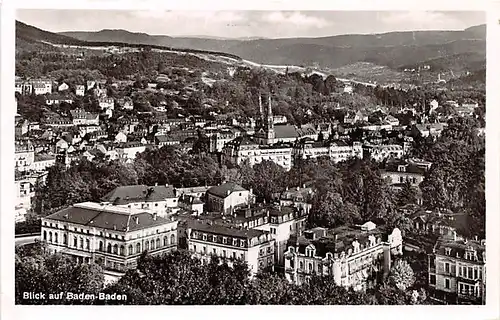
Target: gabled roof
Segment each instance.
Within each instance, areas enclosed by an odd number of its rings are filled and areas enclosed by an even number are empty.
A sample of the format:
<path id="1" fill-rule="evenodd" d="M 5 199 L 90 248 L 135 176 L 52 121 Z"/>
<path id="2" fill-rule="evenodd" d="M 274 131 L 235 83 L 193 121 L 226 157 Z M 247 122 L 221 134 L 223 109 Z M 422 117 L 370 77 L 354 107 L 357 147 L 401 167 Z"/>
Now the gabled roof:
<path id="1" fill-rule="evenodd" d="M 140 202 L 154 202 L 165 201 L 168 199 L 177 198 L 174 192 L 173 186 L 167 186 L 163 185 L 159 186 L 134 185 L 130 186 L 126 186 L 118 187 L 113 190 L 103 197 L 102 201 L 112 203 L 118 205 Z"/>
<path id="2" fill-rule="evenodd" d="M 230 194 L 234 192 L 243 191 L 248 191 L 236 183 L 228 182 L 230 183 L 225 183 L 218 186 L 215 186 L 207 190 L 207 193 L 209 193 L 218 197 L 225 198 Z"/>

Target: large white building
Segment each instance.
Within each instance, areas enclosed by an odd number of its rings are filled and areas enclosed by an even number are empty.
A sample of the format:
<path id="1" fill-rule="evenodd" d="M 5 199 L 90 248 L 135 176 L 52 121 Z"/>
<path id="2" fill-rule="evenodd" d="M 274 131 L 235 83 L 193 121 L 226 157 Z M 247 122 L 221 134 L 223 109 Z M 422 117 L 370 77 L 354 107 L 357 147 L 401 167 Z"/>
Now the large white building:
<path id="1" fill-rule="evenodd" d="M 152 255 L 160 255 L 177 249 L 177 221 L 173 219 L 165 219 L 149 211 L 88 202 L 74 205 L 43 218 L 42 219 L 42 241 L 47 244 L 49 252 L 59 252 L 74 257 L 77 262 L 95 262 L 110 270 L 125 271 L 136 267 L 138 258 L 146 250 Z"/>
<path id="2" fill-rule="evenodd" d="M 249 267 L 252 276 L 266 268 L 272 268 L 274 265 L 274 240 L 268 232 L 258 230 L 229 227 L 219 225 L 208 222 L 201 222 L 195 221 L 190 223 L 187 229 L 187 243 L 188 249 L 194 256 L 208 261 L 212 256 L 216 256 L 227 259 L 230 262 L 238 259 L 246 262 Z"/>
<path id="3" fill-rule="evenodd" d="M 223 155 L 238 165 L 246 161 L 252 166 L 265 160 L 274 162 L 289 171 L 293 165 L 292 152 L 293 149 L 291 145 L 284 144 L 264 145 L 258 144 L 256 141 L 245 138 L 238 138 L 226 144 L 226 146 L 223 150 Z"/>
<path id="4" fill-rule="evenodd" d="M 363 148 L 361 142 L 354 142 L 351 146 L 345 142 L 340 140 L 334 141 L 316 142 L 312 140 L 306 139 L 297 144 L 294 149 L 294 156 L 303 159 L 313 159 L 319 157 L 325 156 L 330 158 L 337 162 L 348 160 L 350 158 L 363 158 Z"/>

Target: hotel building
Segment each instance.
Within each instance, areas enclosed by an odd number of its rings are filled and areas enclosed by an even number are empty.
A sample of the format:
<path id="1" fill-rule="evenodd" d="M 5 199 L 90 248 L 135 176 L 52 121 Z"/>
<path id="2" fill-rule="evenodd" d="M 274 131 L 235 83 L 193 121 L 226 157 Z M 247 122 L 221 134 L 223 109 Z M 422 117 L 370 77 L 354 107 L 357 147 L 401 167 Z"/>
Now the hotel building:
<path id="1" fill-rule="evenodd" d="M 429 288 L 429 293 L 432 298 L 437 300 L 455 304 L 485 304 L 486 274 L 486 262 L 485 241 L 471 240 L 457 238 L 456 234 L 452 237 L 443 237 L 438 240 L 428 260 Z"/>
<path id="2" fill-rule="evenodd" d="M 93 261 L 103 266 L 104 269 L 122 272 L 137 267 L 137 261 L 142 253 L 147 250 L 152 256 L 170 252 L 177 249 L 177 221 L 173 219 L 166 219 L 158 216 L 154 213 L 146 210 L 139 210 L 88 202 L 74 205 L 42 218 L 42 241 L 47 244 L 48 252 L 59 252 L 73 257 L 78 262 L 88 262 Z"/>
<path id="3" fill-rule="evenodd" d="M 388 275 L 391 265 L 392 256 L 402 254 L 402 237 L 399 229 L 387 230 L 379 229 L 373 222 L 368 222 L 360 226 L 345 226 L 329 230 L 322 228 L 316 228 L 304 231 L 303 235 L 292 236 L 288 243 L 288 249 L 285 255 L 285 275 L 288 281 L 299 285 L 303 283 L 313 275 L 332 275 L 337 286 L 350 287 L 356 290 L 365 290 L 373 286 L 382 278 Z"/>

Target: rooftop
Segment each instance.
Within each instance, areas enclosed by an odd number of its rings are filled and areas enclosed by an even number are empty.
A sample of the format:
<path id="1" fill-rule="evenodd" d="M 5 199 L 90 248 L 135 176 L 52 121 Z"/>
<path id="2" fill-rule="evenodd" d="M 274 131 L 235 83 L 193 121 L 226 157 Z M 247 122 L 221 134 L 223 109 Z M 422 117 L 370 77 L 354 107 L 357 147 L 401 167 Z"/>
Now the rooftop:
<path id="1" fill-rule="evenodd" d="M 216 186 L 212 187 L 206 191 L 209 193 L 216 196 L 224 198 L 231 194 L 231 193 L 241 191 L 248 191 L 236 183 L 229 182 Z"/>
<path id="2" fill-rule="evenodd" d="M 142 202 L 153 202 L 166 201 L 166 199 L 176 198 L 173 186 L 169 185 L 153 186 L 150 187 L 145 185 L 134 185 L 130 186 L 124 186 L 118 187 L 113 190 L 103 197 L 102 201 L 111 203 L 117 205 L 122 205 L 131 203 Z"/>
<path id="3" fill-rule="evenodd" d="M 139 230 L 156 226 L 160 226 L 171 222 L 172 221 L 152 214 L 152 213 L 145 210 L 136 210 L 127 208 L 123 208 L 110 205 L 103 205 L 96 203 L 86 202 L 84 203 L 76 204 L 70 207 L 61 210 L 46 217 L 45 219 L 67 222 L 79 225 L 91 226 L 97 228 L 120 231 L 125 232 Z"/>

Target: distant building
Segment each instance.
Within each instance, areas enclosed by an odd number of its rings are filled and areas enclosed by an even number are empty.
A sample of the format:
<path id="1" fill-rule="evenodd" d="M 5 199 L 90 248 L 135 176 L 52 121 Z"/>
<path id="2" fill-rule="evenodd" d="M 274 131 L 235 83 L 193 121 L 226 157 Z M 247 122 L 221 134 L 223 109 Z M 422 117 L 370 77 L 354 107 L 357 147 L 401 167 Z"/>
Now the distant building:
<path id="1" fill-rule="evenodd" d="M 425 173 L 429 170 L 432 164 L 431 162 L 415 159 L 410 159 L 406 161 L 391 161 L 387 163 L 385 168 L 381 172 L 383 179 L 388 179 L 391 185 L 399 185 L 408 182 L 414 187 L 418 187 L 420 183 L 424 180 Z"/>
<path id="2" fill-rule="evenodd" d="M 223 213 L 227 214 L 231 214 L 237 207 L 242 206 L 249 204 L 252 200 L 252 195 L 251 191 L 247 190 L 235 183 L 228 182 L 211 188 L 207 190 L 206 194 L 207 204 L 207 210 L 210 211 Z"/>
<path id="3" fill-rule="evenodd" d="M 366 152 L 367 156 L 378 162 L 381 162 L 387 159 L 401 159 L 405 153 L 403 146 L 399 145 L 379 145 L 367 144 L 363 146 L 363 151 Z"/>
<path id="4" fill-rule="evenodd" d="M 429 289 L 429 293 L 432 298 L 454 304 L 485 304 L 486 292 L 486 262 L 485 241 L 461 239 L 456 237 L 442 237 L 437 242 L 428 258 Z"/>
<path id="5" fill-rule="evenodd" d="M 344 161 L 350 158 L 363 158 L 363 150 L 361 142 L 354 142 L 351 146 L 345 142 L 340 140 L 334 141 L 323 141 L 319 142 L 307 139 L 305 139 L 296 144 L 293 151 L 295 158 L 306 159 L 313 159 L 319 157 L 328 157 L 336 162 Z"/>
<path id="6" fill-rule="evenodd" d="M 137 267 L 137 261 L 145 249 L 152 255 L 160 255 L 177 249 L 177 221 L 160 217 L 153 213 L 143 210 L 137 210 L 88 202 L 77 204 L 61 210 L 46 217 L 42 218 L 42 241 L 47 244 L 49 252 L 59 252 L 72 257 L 78 262 L 96 262 L 106 269 L 123 272 Z"/>
<path id="7" fill-rule="evenodd" d="M 422 137 L 426 137 L 430 136 L 439 137 L 447 125 L 446 123 L 430 123 L 426 124 L 414 124 L 412 127 L 411 132 L 414 136 L 421 135 Z"/>
<path id="8" fill-rule="evenodd" d="M 383 230 L 370 221 L 360 226 L 351 227 L 345 226 L 329 230 L 320 227 L 304 231 L 303 235 L 291 237 L 288 243 L 288 249 L 285 255 L 285 275 L 287 280 L 296 284 L 301 284 L 313 275 L 332 275 L 336 285 L 357 290 L 365 290 L 375 286 L 383 277 L 387 276 L 390 270 L 392 257 L 402 255 L 402 239 L 400 230 L 396 228 L 392 230 Z"/>
<path id="9" fill-rule="evenodd" d="M 31 141 L 27 140 L 29 141 L 23 142 L 17 142 L 15 145 L 15 169 L 19 171 L 26 171 L 30 169 L 35 159 L 34 147 Z"/>
<path id="10" fill-rule="evenodd" d="M 62 83 L 62 84 L 58 86 L 58 90 L 59 92 L 68 90 L 69 88 L 68 84 L 64 83 Z"/>
<path id="11" fill-rule="evenodd" d="M 74 125 L 94 125 L 98 126 L 100 122 L 99 121 L 99 115 L 97 114 L 93 114 L 82 109 L 75 109 L 70 111 L 73 120 L 72 120 Z"/>
<path id="12" fill-rule="evenodd" d="M 288 188 L 287 186 L 286 190 L 281 193 L 279 197 L 279 202 L 281 206 L 292 206 L 304 210 L 305 213 L 308 214 L 312 206 L 311 201 L 312 203 L 312 198 L 315 192 L 314 192 L 313 188 L 309 187 L 304 187 Z"/>
<path id="13" fill-rule="evenodd" d="M 227 143 L 223 149 L 223 156 L 239 165 L 246 161 L 252 166 L 265 160 L 274 162 L 287 170 L 291 169 L 293 164 L 292 153 L 293 149 L 291 145 L 284 144 L 266 145 L 259 145 L 256 141 L 245 138 L 238 138 Z"/>
<path id="14" fill-rule="evenodd" d="M 75 88 L 75 94 L 78 96 L 84 96 L 85 92 L 85 86 L 83 85 L 76 85 Z"/>
<path id="15" fill-rule="evenodd" d="M 114 110 L 114 100 L 115 99 L 106 97 L 102 97 L 98 99 L 98 103 L 101 110 Z"/>

